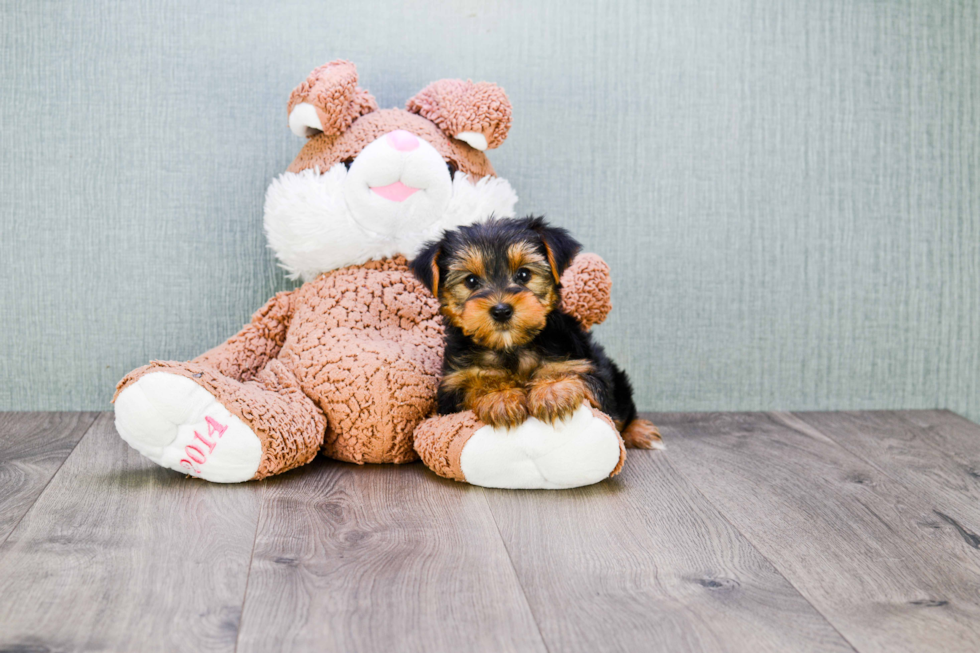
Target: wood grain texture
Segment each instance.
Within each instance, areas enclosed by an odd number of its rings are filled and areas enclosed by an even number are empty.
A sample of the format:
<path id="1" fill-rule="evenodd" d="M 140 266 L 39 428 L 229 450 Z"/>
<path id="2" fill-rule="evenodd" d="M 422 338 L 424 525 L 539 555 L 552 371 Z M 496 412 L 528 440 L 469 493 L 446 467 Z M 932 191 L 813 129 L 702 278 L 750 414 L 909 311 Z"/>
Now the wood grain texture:
<path id="1" fill-rule="evenodd" d="M 800 413 L 793 415 L 831 438 L 842 447 L 869 463 L 909 489 L 912 494 L 931 504 L 936 515 L 959 531 L 965 541 L 976 549 L 980 560 L 980 441 L 980 427 L 948 411 L 873 411 L 867 412 Z"/>
<path id="2" fill-rule="evenodd" d="M 4 541 L 30 507 L 95 419 L 96 413 L 0 413 L 0 545 Z"/>
<path id="3" fill-rule="evenodd" d="M 487 490 L 438 479 L 420 465 L 360 467 L 319 459 L 309 466 L 263 482 L 226 486 L 206 483 L 155 467 L 126 446 L 114 432 L 111 415 L 0 415 L 0 466 L 16 461 L 17 474 L 0 476 L 13 490 L 22 515 L 0 547 L 0 651 L 52 650 L 231 651 L 593 651 L 598 650 L 755 651 L 976 651 L 980 645 L 980 532 L 976 520 L 980 427 L 946 410 L 827 414 L 666 414 L 649 416 L 663 429 L 667 452 L 631 451 L 621 477 L 588 488 L 557 492 Z M 37 498 L 28 510 L 23 487 Z"/>
<path id="4" fill-rule="evenodd" d="M 546 651 L 493 521 L 482 489 L 439 479 L 420 465 L 360 467 L 321 459 L 290 475 L 265 481 L 267 494 L 257 535 L 239 641 L 238 651 L 488 651 Z"/>
<path id="5" fill-rule="evenodd" d="M 932 503 L 837 444 L 834 440 L 791 414 L 748 414 L 653 415 L 665 436 L 673 463 L 836 628 L 858 651 L 976 651 L 980 645 L 980 594 L 980 558 L 955 526 L 938 517 Z"/>
<path id="6" fill-rule="evenodd" d="M 303 146 L 284 119 L 288 94 L 314 67 L 338 57 L 357 62 L 361 83 L 385 107 L 399 106 L 433 80 L 450 77 L 494 81 L 506 89 L 515 108 L 509 140 L 488 155 L 521 198 L 518 211 L 545 213 L 612 265 L 614 312 L 595 334 L 633 378 L 640 407 L 675 410 L 848 409 L 945 406 L 980 421 L 980 257 L 980 4 L 974 0 L 885 1 L 851 0 L 622 0 L 526 0 L 519 5 L 503 0 L 368 0 L 334 3 L 321 15 L 300 0 L 211 3 L 194 0 L 136 0 L 117 12 L 91 0 L 4 3 L 0 38 L 0 356 L 0 409 L 105 409 L 119 378 L 151 359 L 190 359 L 232 335 L 276 291 L 289 287 L 266 245 L 262 222 L 264 192 Z"/>
<path id="7" fill-rule="evenodd" d="M 669 454 L 631 450 L 621 476 L 591 487 L 561 492 L 487 491 L 490 505 L 547 646 L 551 651 L 849 651 L 853 650 L 829 623 L 671 465 Z"/>
<path id="8" fill-rule="evenodd" d="M 0 548 L 0 650 L 103 651 L 233 651 L 260 504 L 261 484 L 223 486 L 194 480 L 154 465 L 129 448 L 116 434 L 110 414 L 102 414 L 86 434 L 24 518 Z"/>

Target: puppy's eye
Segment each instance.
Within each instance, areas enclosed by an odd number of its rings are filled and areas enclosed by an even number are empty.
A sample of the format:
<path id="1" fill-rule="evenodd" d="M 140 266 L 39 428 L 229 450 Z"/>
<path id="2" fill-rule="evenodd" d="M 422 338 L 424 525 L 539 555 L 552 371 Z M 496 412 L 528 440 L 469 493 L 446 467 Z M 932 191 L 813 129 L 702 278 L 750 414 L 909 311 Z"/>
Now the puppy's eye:
<path id="1" fill-rule="evenodd" d="M 516 273 L 514 278 L 516 282 L 522 285 L 528 283 L 531 279 L 532 275 L 531 271 L 526 268 L 520 268 Z"/>
<path id="2" fill-rule="evenodd" d="M 449 173 L 450 177 L 453 178 L 458 169 L 456 165 L 450 161 L 447 161 L 447 166 Z"/>
<path id="3" fill-rule="evenodd" d="M 468 289 L 472 290 L 478 287 L 480 283 L 480 279 L 476 275 L 470 274 L 464 280 L 464 284 Z"/>
<path id="4" fill-rule="evenodd" d="M 348 170 L 350 169 L 352 164 L 354 160 L 353 158 L 349 158 L 342 161 L 342 162 Z"/>

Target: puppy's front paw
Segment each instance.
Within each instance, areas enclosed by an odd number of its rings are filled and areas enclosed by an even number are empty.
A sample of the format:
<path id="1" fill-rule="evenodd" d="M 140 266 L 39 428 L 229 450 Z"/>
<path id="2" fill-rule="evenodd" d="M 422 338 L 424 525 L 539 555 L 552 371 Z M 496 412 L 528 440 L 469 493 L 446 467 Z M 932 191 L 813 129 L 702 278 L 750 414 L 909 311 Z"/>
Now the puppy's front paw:
<path id="1" fill-rule="evenodd" d="M 481 421 L 494 427 L 512 428 L 526 421 L 528 414 L 527 396 L 522 388 L 508 388 L 487 393 L 475 399 L 471 404 L 471 409 Z"/>
<path id="2" fill-rule="evenodd" d="M 546 379 L 533 382 L 529 387 L 528 396 L 528 406 L 532 415 L 542 421 L 552 423 L 559 420 L 563 420 L 570 416 L 591 394 L 582 378 L 573 376 L 555 379 Z"/>

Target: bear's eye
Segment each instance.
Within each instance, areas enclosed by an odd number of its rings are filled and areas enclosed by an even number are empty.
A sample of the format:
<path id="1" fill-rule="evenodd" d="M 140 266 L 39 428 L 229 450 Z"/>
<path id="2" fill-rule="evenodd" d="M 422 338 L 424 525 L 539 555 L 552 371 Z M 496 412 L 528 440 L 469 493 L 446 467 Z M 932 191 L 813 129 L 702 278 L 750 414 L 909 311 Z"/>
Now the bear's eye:
<path id="1" fill-rule="evenodd" d="M 453 178 L 458 169 L 456 165 L 450 161 L 447 162 L 447 166 L 449 173 L 450 177 Z"/>
<path id="2" fill-rule="evenodd" d="M 480 279 L 476 275 L 470 274 L 464 280 L 464 284 L 468 289 L 472 290 L 478 287 L 480 283 Z"/>
<path id="3" fill-rule="evenodd" d="M 348 170 L 350 169 L 352 164 L 355 160 L 352 158 L 348 158 L 342 161 L 342 162 Z"/>
<path id="4" fill-rule="evenodd" d="M 527 283 L 531 280 L 532 275 L 531 271 L 526 268 L 519 268 L 514 277 L 516 282 L 523 285 Z"/>

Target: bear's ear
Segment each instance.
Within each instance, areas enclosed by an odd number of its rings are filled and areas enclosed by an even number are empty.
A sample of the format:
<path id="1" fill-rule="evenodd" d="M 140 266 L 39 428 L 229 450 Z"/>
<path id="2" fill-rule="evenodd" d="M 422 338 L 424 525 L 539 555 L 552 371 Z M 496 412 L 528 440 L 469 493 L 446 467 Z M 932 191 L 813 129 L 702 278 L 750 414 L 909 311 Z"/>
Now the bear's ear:
<path id="1" fill-rule="evenodd" d="M 341 134 L 360 116 L 377 110 L 378 106 L 373 96 L 365 90 L 357 86 L 357 71 L 353 63 L 343 60 L 336 60 L 315 69 L 306 80 L 292 91 L 288 102 L 289 125 L 294 134 L 303 137 L 311 137 L 321 132 L 333 136 Z"/>
<path id="2" fill-rule="evenodd" d="M 446 79 L 433 82 L 409 100 L 406 106 L 408 111 L 419 114 L 436 124 L 447 136 L 460 140 L 481 151 L 498 147 L 506 138 L 512 119 L 512 107 L 503 89 L 491 83 Z"/>
<path id="3" fill-rule="evenodd" d="M 561 276 L 581 249 L 581 244 L 564 228 L 550 226 L 542 217 L 529 217 L 526 224 L 528 229 L 538 234 L 541 240 L 556 283 L 560 285 Z"/>
<path id="4" fill-rule="evenodd" d="M 410 262 L 410 267 L 417 278 L 431 290 L 434 296 L 438 296 L 438 292 L 440 280 L 439 265 L 439 257 L 441 253 L 442 241 L 437 242 L 433 241 L 424 245 L 422 249 L 414 259 Z"/>

